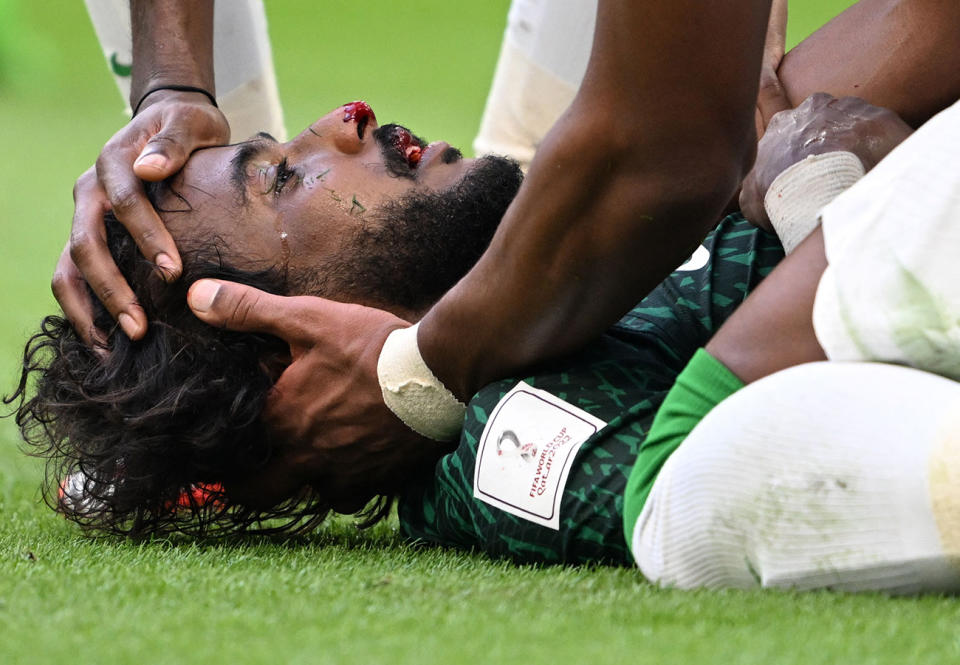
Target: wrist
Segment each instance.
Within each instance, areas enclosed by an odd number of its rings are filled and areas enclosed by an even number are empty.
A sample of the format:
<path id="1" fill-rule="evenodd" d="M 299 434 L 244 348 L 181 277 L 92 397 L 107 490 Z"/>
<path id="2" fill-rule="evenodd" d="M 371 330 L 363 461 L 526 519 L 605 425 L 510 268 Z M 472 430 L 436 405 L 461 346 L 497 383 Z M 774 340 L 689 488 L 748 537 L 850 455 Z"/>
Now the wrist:
<path id="1" fill-rule="evenodd" d="M 178 87 L 193 88 L 203 90 L 208 93 L 214 98 L 216 97 L 216 87 L 212 76 L 203 76 L 188 68 L 172 69 L 157 72 L 145 79 L 131 82 L 130 95 L 130 106 L 133 110 L 139 102 L 144 99 L 150 91 Z"/>
<path id="2" fill-rule="evenodd" d="M 147 89 L 132 108 L 132 115 L 136 116 L 139 112 L 158 102 L 174 97 L 199 101 L 211 104 L 214 108 L 218 107 L 214 93 L 203 88 L 186 85 L 170 84 L 152 87 Z"/>
<path id="3" fill-rule="evenodd" d="M 385 405 L 406 425 L 424 437 L 438 441 L 449 441 L 456 438 L 462 426 L 466 405 L 455 397 L 432 372 L 421 357 L 417 337 L 419 324 L 410 327 L 394 330 L 387 338 L 380 353 L 377 366 L 377 373 Z"/>
<path id="4" fill-rule="evenodd" d="M 819 225 L 820 210 L 842 192 L 847 189 L 863 176 L 865 171 L 860 159 L 853 153 L 845 151 L 837 151 L 828 153 L 809 156 L 780 173 L 771 184 L 764 198 L 764 205 L 773 227 L 788 255 Z"/>

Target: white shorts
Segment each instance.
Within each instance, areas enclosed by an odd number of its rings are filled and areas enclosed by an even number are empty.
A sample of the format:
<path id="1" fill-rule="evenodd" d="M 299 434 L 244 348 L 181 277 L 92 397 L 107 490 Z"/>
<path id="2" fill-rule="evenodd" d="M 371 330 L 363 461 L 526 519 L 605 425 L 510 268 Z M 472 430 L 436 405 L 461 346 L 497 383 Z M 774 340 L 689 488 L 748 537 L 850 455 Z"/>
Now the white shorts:
<path id="1" fill-rule="evenodd" d="M 892 365 L 824 362 L 794 367 L 751 384 L 721 403 L 698 425 L 663 467 L 632 534 L 632 551 L 643 574 L 652 581 L 675 587 L 780 587 L 801 589 L 880 590 L 892 593 L 960 591 L 960 384 L 928 373 Z"/>
<path id="2" fill-rule="evenodd" d="M 814 325 L 819 342 L 831 360 L 869 360 L 904 364 L 960 380 L 960 181 L 960 101 L 925 124 L 861 180 L 825 207 L 821 213 L 828 266 L 821 280 L 814 305 Z"/>

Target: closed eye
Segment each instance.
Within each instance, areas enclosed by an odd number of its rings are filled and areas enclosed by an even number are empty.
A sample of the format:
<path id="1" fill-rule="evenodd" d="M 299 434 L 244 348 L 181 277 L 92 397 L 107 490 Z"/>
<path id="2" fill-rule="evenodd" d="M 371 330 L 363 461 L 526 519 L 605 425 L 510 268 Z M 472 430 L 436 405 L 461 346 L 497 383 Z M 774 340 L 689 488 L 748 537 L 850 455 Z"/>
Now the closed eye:
<path id="1" fill-rule="evenodd" d="M 300 176 L 297 170 L 289 167 L 286 156 L 277 164 L 277 171 L 276 180 L 273 188 L 275 195 L 279 196 L 282 192 L 286 185 L 291 179 L 295 179 L 295 182 L 299 182 Z"/>

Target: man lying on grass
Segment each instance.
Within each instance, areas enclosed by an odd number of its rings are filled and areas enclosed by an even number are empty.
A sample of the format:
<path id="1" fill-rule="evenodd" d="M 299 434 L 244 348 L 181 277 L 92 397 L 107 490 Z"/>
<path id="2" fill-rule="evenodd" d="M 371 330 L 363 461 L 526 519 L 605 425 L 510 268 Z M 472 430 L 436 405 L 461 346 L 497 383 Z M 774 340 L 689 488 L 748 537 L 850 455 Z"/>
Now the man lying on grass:
<path id="1" fill-rule="evenodd" d="M 472 400 L 459 446 L 429 469 L 442 450 L 426 448 L 421 459 L 400 459 L 368 483 L 369 494 L 341 493 L 338 478 L 351 470 L 330 467 L 317 451 L 292 449 L 268 438 L 257 417 L 288 351 L 274 339 L 204 327 L 190 316 L 180 292 L 167 292 L 116 225 L 110 225 L 112 251 L 154 324 L 147 340 L 131 345 L 123 335 L 112 334 L 99 354 L 89 351 L 63 320 L 51 319 L 29 346 L 22 390 L 30 370 L 41 372 L 37 393 L 17 414 L 26 436 L 50 461 L 51 490 L 66 475 L 75 481 L 56 504 L 70 518 L 95 529 L 140 535 L 173 530 L 197 533 L 308 528 L 332 509 L 352 513 L 375 495 L 400 498 L 401 528 L 411 537 L 503 554 L 525 561 L 630 561 L 623 524 L 660 524 L 683 518 L 658 501 L 657 473 L 684 437 L 668 426 L 645 442 L 654 413 L 685 366 L 782 255 L 776 238 L 734 216 L 722 221 L 692 258 L 605 335 L 580 353 L 539 369 L 518 386 L 515 378 L 486 387 Z M 430 222 L 437 207 L 462 214 L 467 200 L 495 222 L 519 180 L 514 166 L 497 159 L 465 164 L 440 143 L 426 150 L 415 165 L 419 144 L 400 129 L 344 121 L 339 108 L 285 147 L 263 137 L 242 146 L 201 151 L 169 185 L 153 193 L 173 232 L 188 250 L 188 278 L 229 277 L 281 294 L 316 293 L 386 307 L 411 318 L 446 286 L 417 271 L 425 261 L 442 261 L 466 241 L 462 231 L 446 236 Z M 716 359 L 698 353 L 677 388 L 689 392 L 704 375 L 719 376 L 722 395 L 771 371 L 824 356 L 807 327 L 814 287 L 824 262 L 816 237 L 777 271 L 751 305 L 707 347 Z M 879 114 L 882 121 L 868 126 L 871 152 L 861 158 L 869 166 L 910 130 L 890 114 Z M 393 160 L 399 180 L 384 181 L 394 199 L 342 175 L 352 168 L 382 170 Z M 664 560 L 663 541 L 640 537 L 635 559 Z M 466 172 L 451 194 L 423 194 L 409 176 L 447 185 Z M 303 221 L 306 205 L 317 205 L 329 222 L 322 237 Z M 878 110 L 848 101 L 843 114 L 876 121 Z M 419 255 L 403 238 L 431 244 L 431 255 Z M 808 120 L 824 110 L 810 103 L 795 112 Z M 366 517 L 383 517 L 388 501 L 379 500 Z M 637 519 L 646 505 L 658 506 L 657 519 Z M 216 217 L 241 218 L 241 225 L 217 226 Z M 643 571 L 654 579 L 672 580 L 647 564 Z M 418 220 L 413 236 L 400 235 L 410 220 Z M 384 251 L 369 240 L 393 238 Z M 686 415 L 687 432 L 700 414 Z M 363 140 L 378 136 L 376 149 Z"/>
<path id="2" fill-rule="evenodd" d="M 446 449 L 427 445 L 420 459 L 401 458 L 359 484 L 349 468 L 335 467 L 273 439 L 258 418 L 273 382 L 290 357 L 285 345 L 269 336 L 240 334 L 203 325 L 185 306 L 188 284 L 204 276 L 232 279 L 283 295 L 318 295 L 385 308 L 413 321 L 479 257 L 520 182 L 517 166 L 503 159 L 462 160 L 443 143 L 426 146 L 397 126 L 378 128 L 368 107 L 353 104 L 324 116 L 289 144 L 280 145 L 263 136 L 237 146 L 198 151 L 179 175 L 150 192 L 169 227 L 188 256 L 187 278 L 168 290 L 117 223 L 107 224 L 111 250 L 154 326 L 146 339 L 133 344 L 116 329 L 99 349 L 90 350 L 63 319 L 51 316 L 28 346 L 20 395 L 31 372 L 38 373 L 37 393 L 19 409 L 18 420 L 27 440 L 48 460 L 49 497 L 70 519 L 95 529 L 135 535 L 174 530 L 209 533 L 256 529 L 291 530 L 312 525 L 332 509 L 345 513 L 361 510 L 375 496 L 406 495 L 404 506 L 415 506 L 432 464 Z M 640 409 L 639 422 L 647 421 L 684 364 L 782 255 L 776 238 L 733 217 L 724 221 L 693 259 L 594 346 L 564 363 L 562 370 L 544 369 L 538 382 L 549 384 L 551 376 L 567 377 L 586 400 L 592 394 L 597 418 L 612 419 L 624 408 Z M 540 557 L 549 560 L 626 560 L 618 518 L 604 526 L 582 526 L 605 534 L 588 549 Z M 500 398 L 501 386 L 496 384 L 478 394 L 466 431 Z M 618 452 L 622 459 L 610 493 L 621 491 L 636 446 Z M 376 502 L 367 517 L 382 517 L 389 502 Z M 62 501 L 56 497 L 63 478 L 71 478 Z M 101 309 L 98 324 L 109 327 L 108 313 Z"/>
<path id="3" fill-rule="evenodd" d="M 89 349 L 64 319 L 50 316 L 28 346 L 21 395 L 30 371 L 40 374 L 36 394 L 17 414 L 26 437 L 50 461 L 50 486 L 77 472 L 82 473 L 84 502 L 60 504 L 67 516 L 96 528 L 125 533 L 142 533 L 181 528 L 201 532 L 245 527 L 267 516 L 293 514 L 289 525 L 323 516 L 331 506 L 344 513 L 361 509 L 374 494 L 346 494 L 337 490 L 338 469 L 302 469 L 310 490 L 279 507 L 263 496 L 243 496 L 240 483 L 281 452 L 258 419 L 271 386 L 289 359 L 289 350 L 280 340 L 210 328 L 194 317 L 184 304 L 187 287 L 200 276 L 234 279 L 278 294 L 324 296 L 383 308 L 414 320 L 470 268 L 483 251 L 522 181 L 518 166 L 505 158 L 461 159 L 459 152 L 441 141 L 429 145 L 395 124 L 378 127 L 371 109 L 361 102 L 333 110 L 285 145 L 264 135 L 238 145 L 197 151 L 180 173 L 151 191 L 153 200 L 188 257 L 185 279 L 168 289 L 119 224 L 107 225 L 111 250 L 153 325 L 147 339 L 133 344 L 117 330 L 97 349 Z M 184 489 L 198 483 L 222 483 L 229 489 L 214 503 L 186 511 L 174 510 Z M 423 460 L 408 459 L 368 483 L 380 493 L 395 494 Z M 113 322 L 102 308 L 97 324 L 108 330 Z M 423 452 L 432 461 L 440 449 Z"/>

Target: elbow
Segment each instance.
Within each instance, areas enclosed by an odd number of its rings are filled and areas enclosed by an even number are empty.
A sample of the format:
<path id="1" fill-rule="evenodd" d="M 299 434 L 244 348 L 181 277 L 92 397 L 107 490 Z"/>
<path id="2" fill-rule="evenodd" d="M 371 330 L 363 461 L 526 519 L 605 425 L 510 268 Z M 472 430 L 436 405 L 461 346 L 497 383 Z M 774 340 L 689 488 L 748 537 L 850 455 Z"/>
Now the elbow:
<path id="1" fill-rule="evenodd" d="M 756 151 L 755 127 L 752 114 L 732 112 L 718 104 L 699 104 L 700 112 L 677 113 L 668 108 L 657 108 L 657 112 L 630 110 L 630 105 L 602 104 L 595 101 L 590 104 L 574 104 L 550 133 L 538 152 L 543 172 L 578 172 L 578 185 L 588 191 L 615 193 L 618 207 L 658 218 L 696 219 L 704 231 L 717 221 L 752 165 Z"/>
<path id="2" fill-rule="evenodd" d="M 653 200 L 659 204 L 652 213 L 664 218 L 697 220 L 703 232 L 711 228 L 737 194 L 743 180 L 752 167 L 756 154 L 755 132 L 752 124 L 738 133 L 722 128 L 699 132 L 680 129 L 675 139 L 650 147 L 622 147 L 621 176 L 628 184 L 622 190 L 635 193 L 637 205 Z"/>
<path id="3" fill-rule="evenodd" d="M 688 108 L 694 104 L 683 105 L 681 111 L 671 107 L 658 108 L 652 113 L 650 107 L 632 112 L 610 105 L 611 111 L 599 112 L 594 108 L 587 111 L 588 121 L 577 123 L 581 128 L 577 143 L 596 160 L 604 160 L 595 167 L 607 170 L 612 175 L 654 182 L 664 193 L 673 193 L 689 199 L 702 199 L 705 205 L 713 201 L 721 207 L 729 201 L 752 166 L 756 155 L 756 130 L 752 106 L 748 109 L 734 107 L 718 99 L 708 100 L 699 99 L 695 111 Z"/>

